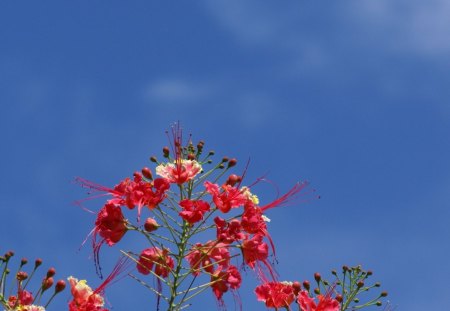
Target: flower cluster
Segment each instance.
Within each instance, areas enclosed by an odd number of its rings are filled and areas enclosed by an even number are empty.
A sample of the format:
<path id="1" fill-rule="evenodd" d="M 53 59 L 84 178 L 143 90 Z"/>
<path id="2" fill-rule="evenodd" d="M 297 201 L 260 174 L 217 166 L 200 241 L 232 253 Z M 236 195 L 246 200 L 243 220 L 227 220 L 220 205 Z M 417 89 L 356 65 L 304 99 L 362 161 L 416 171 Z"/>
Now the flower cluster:
<path id="1" fill-rule="evenodd" d="M 195 146 L 190 138 L 185 142 L 178 122 L 168 134 L 170 146 L 163 148 L 163 162 L 154 157 L 149 158 L 156 166 L 153 170 L 147 167 L 133 174 L 133 178 L 126 178 L 110 189 L 81 178 L 76 179 L 84 187 L 110 197 L 98 212 L 92 232 L 92 243 L 96 266 L 101 276 L 101 271 L 98 253 L 103 245 L 113 246 L 121 241 L 126 234 L 138 233 L 148 242 L 149 246 L 138 251 L 121 252 L 135 262 L 137 272 L 143 276 L 128 274 L 156 294 L 158 306 L 161 299 L 166 302 L 168 310 L 180 310 L 189 305 L 192 298 L 210 287 L 219 304 L 223 306 L 223 295 L 229 291 L 233 293 L 240 288 L 242 281 L 242 269 L 250 268 L 262 284 L 256 289 L 258 299 L 264 301 L 267 307 L 277 308 L 286 307 L 296 300 L 302 311 L 341 311 L 342 301 L 332 297 L 332 290 L 313 299 L 306 288 L 302 289 L 295 283 L 279 282 L 271 260 L 275 253 L 275 245 L 269 233 L 267 211 L 289 203 L 306 186 L 307 182 L 299 182 L 283 195 L 268 203 L 262 203 L 253 191 L 256 182 L 250 185 L 243 185 L 247 166 L 240 175 L 230 172 L 237 164 L 237 159 L 225 157 L 214 164 L 212 158 L 214 151 L 204 152 L 204 142 L 200 141 Z M 70 279 L 72 289 L 85 288 L 86 284 Z M 137 213 L 129 218 L 125 215 L 136 209 Z M 147 279 L 150 275 L 155 281 L 152 286 Z M 92 300 L 100 302 L 99 298 L 91 295 Z M 145 221 L 141 221 L 141 216 L 145 213 Z M 159 177 L 154 179 L 153 172 Z"/>
<path id="2" fill-rule="evenodd" d="M 372 274 L 372 272 L 363 270 L 360 266 L 351 267 L 343 266 L 341 278 L 334 269 L 332 273 L 335 278 L 333 282 L 326 281 L 318 272 L 313 275 L 317 286 L 312 290 L 310 282 L 306 280 L 301 284 L 298 281 L 294 282 L 268 282 L 257 287 L 255 291 L 258 300 L 264 302 L 267 308 L 285 308 L 291 311 L 291 306 L 294 301 L 297 303 L 299 311 L 333 311 L 356 310 L 365 307 L 382 305 L 381 298 L 387 297 L 387 292 L 383 291 L 373 298 L 361 303 L 360 295 L 372 290 L 370 289 L 380 287 L 380 282 L 369 286 L 364 283 Z"/>
<path id="3" fill-rule="evenodd" d="M 65 280 L 60 280 L 55 283 L 53 294 L 48 298 L 46 303 L 42 304 L 41 303 L 44 293 L 48 291 L 54 284 L 54 276 L 56 272 L 54 268 L 49 268 L 38 289 L 34 295 L 29 289 L 29 283 L 35 274 L 36 270 L 42 265 L 42 259 L 36 259 L 31 274 L 28 274 L 23 268 L 27 265 L 28 261 L 26 258 L 22 258 L 18 267 L 17 271 L 14 276 L 15 282 L 11 284 L 10 293 L 15 293 L 7 295 L 6 292 L 8 277 L 11 273 L 11 261 L 14 255 L 14 251 L 8 251 L 2 256 L 0 256 L 0 269 L 1 273 L 0 284 L 0 305 L 4 307 L 6 311 L 44 311 L 56 295 L 64 290 L 66 285 Z"/>

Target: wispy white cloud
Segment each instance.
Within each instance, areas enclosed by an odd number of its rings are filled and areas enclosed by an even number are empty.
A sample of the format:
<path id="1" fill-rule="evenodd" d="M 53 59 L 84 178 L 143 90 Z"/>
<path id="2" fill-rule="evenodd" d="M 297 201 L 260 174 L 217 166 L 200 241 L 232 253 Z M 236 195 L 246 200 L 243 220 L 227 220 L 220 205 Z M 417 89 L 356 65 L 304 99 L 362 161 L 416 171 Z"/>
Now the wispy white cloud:
<path id="1" fill-rule="evenodd" d="M 197 103 L 206 99 L 214 93 L 215 89 L 213 85 L 207 83 L 188 81 L 187 79 L 171 78 L 166 79 L 162 79 L 149 84 L 148 86 L 144 88 L 143 95 L 145 100 L 166 105 L 179 105 Z"/>
<path id="2" fill-rule="evenodd" d="M 329 42 L 337 38 L 325 37 L 336 30 L 340 30 L 339 35 L 343 41 L 353 38 L 362 41 L 361 46 L 367 45 L 364 41 L 373 44 L 377 50 L 386 50 L 391 53 L 416 53 L 428 57 L 434 57 L 439 56 L 447 59 L 447 54 L 450 50 L 450 20 L 447 15 L 450 10 L 450 2 L 444 0 L 416 1 L 363 0 L 349 3 L 331 4 L 326 8 L 311 6 L 306 3 L 284 4 L 275 3 L 271 5 L 257 1 L 234 2 L 224 1 L 206 2 L 205 6 L 220 25 L 235 36 L 238 41 L 245 45 L 262 44 L 267 48 L 286 50 L 307 58 L 310 56 L 311 46 L 317 50 L 322 57 L 326 56 Z M 327 31 L 320 31 L 322 26 Z"/>
<path id="3" fill-rule="evenodd" d="M 378 33 L 386 43 L 385 47 L 400 52 L 412 52 L 419 53 L 425 56 L 434 57 L 439 56 L 447 59 L 446 55 L 450 50 L 450 42 L 448 39 L 450 35 L 450 20 L 447 15 L 450 10 L 450 2 L 444 0 L 416 1 L 390 1 L 386 0 L 374 1 L 367 0 L 353 3 L 351 8 L 348 7 L 352 20 L 373 34 Z"/>

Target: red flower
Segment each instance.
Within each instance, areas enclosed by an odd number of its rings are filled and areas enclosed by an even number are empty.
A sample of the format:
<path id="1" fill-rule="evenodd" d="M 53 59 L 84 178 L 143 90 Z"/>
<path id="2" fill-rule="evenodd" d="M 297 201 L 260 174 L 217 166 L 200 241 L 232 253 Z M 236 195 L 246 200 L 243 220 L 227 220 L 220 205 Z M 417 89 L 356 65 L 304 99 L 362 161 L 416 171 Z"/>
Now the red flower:
<path id="1" fill-rule="evenodd" d="M 268 255 L 268 246 L 263 240 L 264 235 L 259 234 L 255 234 L 252 238 L 244 240 L 242 244 L 243 257 L 246 264 L 248 264 L 251 268 L 255 268 L 255 263 L 258 261 L 266 262 Z"/>
<path id="2" fill-rule="evenodd" d="M 203 215 L 210 210 L 210 206 L 209 205 L 206 201 L 200 200 L 194 201 L 186 199 L 181 201 L 179 204 L 183 209 L 179 214 L 182 218 L 188 222 L 188 223 L 193 224 L 203 219 Z"/>
<path id="3" fill-rule="evenodd" d="M 207 192 L 212 195 L 214 203 L 215 203 L 216 207 L 224 213 L 228 213 L 231 208 L 235 208 L 240 206 L 244 204 L 249 199 L 239 189 L 228 184 L 225 184 L 222 186 L 223 192 L 220 192 L 219 186 L 206 180 L 204 184 Z"/>
<path id="4" fill-rule="evenodd" d="M 241 240 L 246 238 L 246 234 L 242 233 L 241 230 L 242 229 L 241 222 L 237 219 L 233 219 L 228 222 L 220 217 L 215 217 L 214 221 L 216 225 L 217 231 L 217 240 L 227 244 L 231 244 L 235 241 Z"/>
<path id="5" fill-rule="evenodd" d="M 126 222 L 119 205 L 109 202 L 107 202 L 97 215 L 97 219 L 95 223 L 94 235 L 99 234 L 104 240 L 110 247 L 119 241 L 127 231 Z"/>
<path id="6" fill-rule="evenodd" d="M 244 261 L 248 266 L 254 270 L 261 281 L 265 282 L 269 281 L 267 275 L 265 272 L 269 273 L 272 280 L 276 280 L 276 277 L 274 269 L 268 261 L 269 249 L 268 245 L 263 241 L 264 235 L 257 233 L 252 238 L 248 238 L 243 241 L 241 247 Z M 265 271 L 263 270 L 268 269 Z"/>
<path id="7" fill-rule="evenodd" d="M 102 296 L 98 292 L 92 290 L 87 284 L 85 280 L 80 280 L 69 276 L 68 280 L 71 287 L 71 291 L 73 298 L 69 303 L 69 311 L 109 311 L 103 308 L 104 304 L 104 300 Z"/>
<path id="8" fill-rule="evenodd" d="M 242 282 L 242 278 L 238 270 L 235 266 L 231 265 L 224 270 L 220 266 L 211 276 L 211 282 L 215 282 L 211 286 L 214 294 L 218 300 L 221 300 L 224 293 L 230 288 L 234 290 L 239 288 Z"/>
<path id="9" fill-rule="evenodd" d="M 314 299 L 309 296 L 307 291 L 301 291 L 297 299 L 301 311 L 340 311 L 340 306 L 339 302 L 331 297 L 331 291 L 325 295 L 318 295 L 317 298 L 319 300 L 317 304 L 315 303 Z"/>
<path id="10" fill-rule="evenodd" d="M 175 160 L 175 163 L 171 163 L 161 164 L 155 168 L 157 174 L 166 179 L 171 183 L 175 183 L 179 185 L 191 180 L 199 173 L 201 172 L 202 168 L 198 162 L 194 160 L 186 160 L 181 158 Z"/>
<path id="11" fill-rule="evenodd" d="M 110 200 L 110 202 L 122 206 L 126 206 L 130 209 L 134 209 L 137 205 L 138 209 L 138 218 L 139 220 L 142 207 L 146 206 L 150 209 L 154 208 L 166 198 L 166 191 L 170 188 L 170 184 L 166 179 L 160 178 L 150 182 L 144 180 L 140 173 L 134 173 L 134 179 L 127 178 L 122 181 L 112 189 L 88 181 L 81 178 L 75 179 L 84 187 L 111 194 L 114 198 Z"/>
<path id="12" fill-rule="evenodd" d="M 34 299 L 31 292 L 21 289 L 19 289 L 18 294 L 17 296 L 11 295 L 8 299 L 8 306 L 15 310 L 15 308 L 22 306 L 27 306 L 32 304 Z"/>
<path id="13" fill-rule="evenodd" d="M 214 269 L 214 265 L 216 264 L 220 267 L 228 267 L 230 259 L 230 255 L 227 244 L 222 243 L 218 243 L 215 241 L 209 241 L 203 245 L 200 243 L 195 244 L 191 251 L 187 254 L 186 259 L 189 263 L 192 270 L 192 274 L 196 276 L 200 274 L 200 269 L 202 266 L 204 270 L 209 273 L 213 273 Z"/>
<path id="14" fill-rule="evenodd" d="M 174 262 L 172 258 L 168 256 L 170 250 L 166 249 L 162 250 L 156 247 L 151 247 L 153 248 L 148 248 L 142 251 L 138 261 L 137 268 L 140 273 L 147 275 L 153 270 L 153 266 L 155 266 L 154 273 L 159 276 L 166 278 L 171 270 L 174 268 Z"/>
<path id="15" fill-rule="evenodd" d="M 295 295 L 292 283 L 286 282 L 269 282 L 262 285 L 258 286 L 255 290 L 256 295 L 258 300 L 265 302 L 266 307 L 273 308 L 289 308 L 290 304 L 295 300 Z"/>
<path id="16" fill-rule="evenodd" d="M 255 205 L 251 201 L 247 201 L 244 207 L 244 213 L 242 214 L 242 218 L 241 223 L 243 230 L 249 233 L 254 234 L 258 233 L 260 234 L 267 235 L 267 226 L 264 220 L 263 215 L 261 208 Z"/>
<path id="17" fill-rule="evenodd" d="M 93 290 L 87 284 L 86 280 L 79 280 L 73 277 L 69 277 L 68 280 L 71 287 L 71 292 L 73 299 L 69 303 L 69 311 L 108 311 L 108 309 L 103 308 L 104 304 L 104 297 L 103 299 L 104 292 L 107 286 L 111 284 L 124 270 L 128 268 L 129 261 L 127 257 L 122 257 L 117 263 L 111 272 L 105 280 L 97 289 Z"/>

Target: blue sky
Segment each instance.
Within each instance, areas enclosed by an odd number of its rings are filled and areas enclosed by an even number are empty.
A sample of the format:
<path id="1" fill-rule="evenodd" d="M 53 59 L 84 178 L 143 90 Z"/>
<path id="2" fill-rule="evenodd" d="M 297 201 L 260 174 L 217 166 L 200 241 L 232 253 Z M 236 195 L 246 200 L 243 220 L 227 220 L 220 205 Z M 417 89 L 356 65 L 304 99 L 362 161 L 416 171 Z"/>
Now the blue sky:
<path id="1" fill-rule="evenodd" d="M 2 145 L 0 156 L 0 187 L 1 207 L 0 252 L 15 248 L 17 256 L 40 257 L 57 268 L 60 276 L 76 275 L 98 285 L 88 247 L 77 251 L 95 220 L 71 202 L 86 196 L 72 181 L 76 175 L 110 186 L 149 163 L 147 158 L 167 144 L 164 132 L 175 121 L 180 119 L 186 132 L 206 141 L 206 148 L 239 158 L 241 167 L 251 157 L 248 179 L 254 179 L 268 172 L 269 178 L 285 191 L 298 180 L 308 180 L 323 198 L 270 211 L 270 230 L 275 241 L 280 263 L 277 268 L 282 279 L 307 279 L 317 270 L 323 273 L 346 264 L 360 264 L 375 271 L 374 279 L 382 282 L 397 310 L 443 310 L 450 302 L 449 276 L 450 156 L 450 41 L 449 2 L 442 0 L 395 0 L 322 2 L 312 1 L 164 1 L 124 1 L 65 1 L 1 1 L 0 6 L 0 126 Z M 115 310 L 152 309 L 155 298 L 129 280 L 110 288 L 107 294 Z M 250 274 L 241 292 L 244 310 L 264 309 L 250 291 L 254 283 Z M 105 250 L 105 266 L 112 266 L 117 249 Z M 273 190 L 262 187 L 260 196 L 268 201 L 273 198 Z M 208 293 L 200 304 L 216 307 L 212 296 Z M 60 298 L 53 310 L 64 310 L 65 298 Z"/>

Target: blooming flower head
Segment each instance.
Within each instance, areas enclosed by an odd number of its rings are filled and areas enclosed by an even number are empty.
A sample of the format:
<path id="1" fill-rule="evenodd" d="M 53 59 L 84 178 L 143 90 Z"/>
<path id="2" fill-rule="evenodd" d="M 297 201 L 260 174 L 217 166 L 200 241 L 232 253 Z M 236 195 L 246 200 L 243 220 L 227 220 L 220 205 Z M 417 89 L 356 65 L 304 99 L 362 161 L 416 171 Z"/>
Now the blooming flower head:
<path id="1" fill-rule="evenodd" d="M 268 308 L 289 308 L 290 304 L 295 300 L 295 295 L 292 283 L 288 282 L 268 282 L 261 285 L 256 288 L 255 291 L 258 300 L 263 301 Z"/>
<path id="2" fill-rule="evenodd" d="M 204 184 L 207 192 L 212 196 L 214 203 L 218 209 L 224 213 L 228 213 L 232 208 L 236 208 L 245 204 L 248 199 L 246 195 L 243 194 L 241 190 L 228 184 L 222 185 L 222 192 L 218 185 L 210 182 L 206 180 Z"/>
<path id="3" fill-rule="evenodd" d="M 86 280 L 79 280 L 71 276 L 68 280 L 71 287 L 71 292 L 73 299 L 69 303 L 69 311 L 108 311 L 108 309 L 104 308 L 104 300 L 103 295 L 106 288 L 113 281 L 127 268 L 129 262 L 127 257 L 121 257 L 111 272 L 99 286 L 94 290 L 88 285 Z"/>
<path id="4" fill-rule="evenodd" d="M 34 299 L 32 293 L 28 291 L 21 289 L 20 289 L 17 296 L 13 295 L 11 295 L 8 299 L 8 306 L 14 310 L 19 310 L 20 307 L 22 310 L 26 310 L 24 308 L 32 304 L 32 303 Z"/>
<path id="5" fill-rule="evenodd" d="M 139 272 L 145 275 L 149 274 L 155 267 L 154 273 L 159 276 L 166 278 L 171 270 L 174 268 L 174 263 L 173 259 L 168 255 L 170 250 L 166 249 L 162 250 L 156 247 L 151 247 L 153 248 L 148 248 L 142 251 L 140 255 L 139 260 L 137 264 L 137 268 Z"/>
<path id="6" fill-rule="evenodd" d="M 166 179 L 171 183 L 175 183 L 180 185 L 193 179 L 196 175 L 200 173 L 202 169 L 202 167 L 196 160 L 176 159 L 175 163 L 165 163 L 160 165 L 156 167 L 156 174 Z"/>
<path id="7" fill-rule="evenodd" d="M 186 200 L 182 200 L 179 204 L 182 208 L 183 209 L 179 214 L 182 218 L 188 222 L 188 223 L 193 224 L 203 219 L 203 215 L 210 210 L 210 206 L 206 201 L 200 200 L 192 200 L 184 199 Z"/>
<path id="8" fill-rule="evenodd" d="M 235 266 L 231 265 L 225 269 L 219 267 L 211 276 L 211 282 L 213 282 L 211 287 L 215 296 L 218 300 L 222 299 L 223 294 L 227 292 L 229 288 L 233 289 L 237 289 L 241 286 L 242 278 L 238 270 Z"/>
<path id="9" fill-rule="evenodd" d="M 127 231 L 126 222 L 121 210 L 120 206 L 111 202 L 107 202 L 104 206 L 99 212 L 95 224 L 94 235 L 99 234 L 110 247 L 119 241 Z"/>
<path id="10" fill-rule="evenodd" d="M 222 218 L 217 216 L 214 219 L 217 231 L 217 239 L 223 243 L 230 244 L 236 241 L 243 240 L 248 236 L 242 232 L 242 228 L 241 223 L 238 219 L 233 219 L 228 222 Z"/>
<path id="11" fill-rule="evenodd" d="M 254 268 L 256 261 L 266 261 L 269 253 L 268 250 L 268 246 L 263 240 L 263 235 L 257 234 L 251 238 L 244 240 L 242 244 L 242 249 L 243 253 L 244 261 L 247 264 L 252 268 Z"/>
<path id="12" fill-rule="evenodd" d="M 139 173 L 134 173 L 134 179 L 126 178 L 123 180 L 112 189 L 102 186 L 78 177 L 76 180 L 78 182 L 84 187 L 108 194 L 112 195 L 114 197 L 108 202 L 121 206 L 125 206 L 130 209 L 134 209 L 137 205 L 138 209 L 138 219 L 139 221 L 142 207 L 146 206 L 150 209 L 154 208 L 166 198 L 166 192 L 170 187 L 169 182 L 163 178 L 158 178 L 150 182 L 143 179 L 142 175 Z"/>
<path id="13" fill-rule="evenodd" d="M 297 301 L 300 307 L 301 311 L 340 311 L 340 306 L 339 302 L 331 297 L 331 293 L 327 293 L 326 295 L 318 295 L 317 297 L 318 301 L 317 305 L 313 298 L 310 297 L 307 291 L 301 291 L 298 296 Z"/>
<path id="14" fill-rule="evenodd" d="M 223 243 L 219 243 L 216 241 L 210 241 L 204 244 L 199 243 L 195 244 L 191 251 L 187 254 L 186 259 L 189 263 L 192 269 L 192 273 L 196 276 L 200 274 L 200 267 L 202 266 L 204 270 L 208 273 L 213 273 L 215 264 L 219 267 L 228 267 L 230 259 L 230 253 L 227 245 Z"/>
<path id="15" fill-rule="evenodd" d="M 104 300 L 102 296 L 98 293 L 92 290 L 87 284 L 86 280 L 79 280 L 73 277 L 69 277 L 68 280 L 71 287 L 71 291 L 73 298 L 69 303 L 69 311 L 108 311 L 107 309 L 103 308 L 104 304 Z"/>

